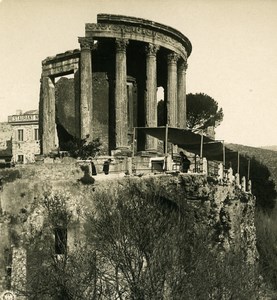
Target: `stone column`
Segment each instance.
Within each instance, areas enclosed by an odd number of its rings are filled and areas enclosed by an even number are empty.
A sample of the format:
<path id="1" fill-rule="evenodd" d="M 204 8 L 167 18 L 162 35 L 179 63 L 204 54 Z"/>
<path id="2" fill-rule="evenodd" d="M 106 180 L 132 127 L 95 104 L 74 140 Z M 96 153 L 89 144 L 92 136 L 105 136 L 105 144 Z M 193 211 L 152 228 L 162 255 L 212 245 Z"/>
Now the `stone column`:
<path id="1" fill-rule="evenodd" d="M 146 127 L 157 127 L 157 73 L 156 54 L 160 46 L 153 44 L 148 44 L 146 47 L 146 80 L 145 103 L 145 115 Z M 153 152 L 157 152 L 157 139 L 150 136 L 146 136 L 146 140 L 145 149 L 147 151 Z"/>
<path id="2" fill-rule="evenodd" d="M 115 133 L 116 149 L 128 149 L 128 115 L 127 92 L 127 77 L 126 54 L 126 48 L 129 40 L 123 39 L 116 39 L 116 66 L 115 75 L 116 79 L 115 90 Z"/>
<path id="3" fill-rule="evenodd" d="M 42 154 L 49 154 L 50 151 L 55 148 L 56 127 L 55 120 L 55 91 L 54 80 L 47 76 L 43 76 L 41 79 L 41 94 L 40 105 L 41 109 L 40 118 L 42 119 L 41 126 L 42 124 L 41 136 L 41 140 Z"/>
<path id="4" fill-rule="evenodd" d="M 81 139 L 87 138 L 90 142 L 92 139 L 92 80 L 92 61 L 91 54 L 93 46 L 93 39 L 85 37 L 79 37 L 78 40 L 80 44 L 81 49 L 80 62 L 80 135 Z"/>
<path id="5" fill-rule="evenodd" d="M 186 118 L 187 120 L 186 111 L 186 74 L 187 64 L 186 60 L 181 60 L 178 66 L 178 72 L 177 70 L 178 79 L 178 83 L 177 110 L 177 127 L 182 128 L 182 129 L 186 128 Z"/>
<path id="6" fill-rule="evenodd" d="M 176 123 L 177 119 L 176 117 L 177 111 L 177 61 L 179 57 L 176 53 L 171 53 L 169 54 L 168 55 L 168 69 L 167 90 L 167 120 L 168 126 L 172 127 L 176 127 Z"/>

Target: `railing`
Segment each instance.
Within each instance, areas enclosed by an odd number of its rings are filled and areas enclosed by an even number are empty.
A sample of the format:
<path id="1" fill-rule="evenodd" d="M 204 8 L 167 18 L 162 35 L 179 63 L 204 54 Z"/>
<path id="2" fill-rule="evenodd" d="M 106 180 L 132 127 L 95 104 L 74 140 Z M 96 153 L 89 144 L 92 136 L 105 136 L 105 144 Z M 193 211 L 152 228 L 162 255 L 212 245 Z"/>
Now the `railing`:
<path id="1" fill-rule="evenodd" d="M 168 172 L 179 173 L 180 160 L 177 156 L 172 159 L 171 155 L 152 158 L 135 163 L 134 158 L 127 158 L 120 161 L 113 157 L 110 166 L 109 174 L 116 174 L 123 173 L 127 174 L 140 175 L 152 173 L 161 173 Z M 217 180 L 218 184 L 234 184 L 243 191 L 251 193 L 251 181 L 247 181 L 245 177 L 240 178 L 239 174 L 233 175 L 233 168 L 225 169 L 221 162 L 213 161 L 207 161 L 206 158 L 194 157 L 187 157 L 190 159 L 191 163 L 188 173 L 193 174 L 197 173 L 200 174 L 204 174 Z M 103 158 L 94 158 L 86 160 L 77 160 L 80 165 L 84 164 L 88 165 L 90 174 L 94 175 L 103 173 L 103 164 L 107 158 L 101 157 Z M 96 174 L 92 174 L 92 166 L 96 170 Z"/>

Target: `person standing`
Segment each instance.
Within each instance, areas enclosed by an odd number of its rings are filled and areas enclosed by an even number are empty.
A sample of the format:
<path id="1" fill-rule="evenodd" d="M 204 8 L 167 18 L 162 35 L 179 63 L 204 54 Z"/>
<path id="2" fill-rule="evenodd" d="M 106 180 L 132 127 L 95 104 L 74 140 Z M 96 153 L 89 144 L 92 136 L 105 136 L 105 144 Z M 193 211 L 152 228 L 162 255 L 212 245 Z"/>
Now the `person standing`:
<path id="1" fill-rule="evenodd" d="M 181 158 L 180 163 L 180 171 L 186 173 L 187 173 L 190 167 L 191 162 L 190 161 L 184 153 L 183 151 L 179 151 L 181 152 L 179 153 Z"/>
<path id="2" fill-rule="evenodd" d="M 103 171 L 105 175 L 108 175 L 109 174 L 109 170 L 110 164 L 112 160 L 109 158 L 108 160 L 104 162 L 103 167 Z"/>
<path id="3" fill-rule="evenodd" d="M 91 171 L 93 176 L 97 175 L 96 167 L 93 161 L 91 161 Z"/>

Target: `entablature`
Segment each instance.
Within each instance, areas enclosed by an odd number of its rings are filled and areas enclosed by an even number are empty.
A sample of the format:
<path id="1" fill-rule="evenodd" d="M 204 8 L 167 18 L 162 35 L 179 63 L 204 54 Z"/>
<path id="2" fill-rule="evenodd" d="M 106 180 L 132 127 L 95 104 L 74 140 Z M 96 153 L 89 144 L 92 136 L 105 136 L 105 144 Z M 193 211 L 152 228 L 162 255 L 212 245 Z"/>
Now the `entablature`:
<path id="1" fill-rule="evenodd" d="M 129 27 L 131 26 L 153 31 L 164 35 L 170 37 L 179 42 L 185 47 L 188 57 L 191 53 L 192 47 L 191 43 L 188 38 L 179 31 L 169 26 L 160 23 L 145 19 L 141 18 L 126 16 L 122 15 L 104 14 L 97 14 L 97 24 L 107 24 L 124 25 Z"/>
<path id="2" fill-rule="evenodd" d="M 179 42 L 170 37 L 158 32 L 152 30 L 139 27 L 132 26 L 104 24 L 86 24 L 86 36 L 96 38 L 94 39 L 101 38 L 105 38 L 126 39 L 138 41 L 155 44 L 158 46 L 166 48 L 178 54 L 186 61 L 187 56 L 187 52 L 183 45 Z"/>
<path id="3" fill-rule="evenodd" d="M 47 57 L 46 59 L 42 61 L 42 76 L 60 76 L 72 73 L 75 73 L 78 68 L 79 64 L 80 56 L 80 50 L 78 49 L 74 49 L 76 50 L 67 51 L 64 53 L 57 54 L 56 56 Z"/>

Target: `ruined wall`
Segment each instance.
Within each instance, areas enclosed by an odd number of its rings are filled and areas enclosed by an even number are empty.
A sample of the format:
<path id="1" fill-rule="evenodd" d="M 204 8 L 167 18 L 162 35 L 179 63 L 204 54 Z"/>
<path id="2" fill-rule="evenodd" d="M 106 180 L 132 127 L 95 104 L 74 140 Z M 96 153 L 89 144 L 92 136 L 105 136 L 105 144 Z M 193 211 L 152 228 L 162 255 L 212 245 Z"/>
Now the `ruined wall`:
<path id="1" fill-rule="evenodd" d="M 79 117 L 78 99 L 78 75 L 75 79 L 63 77 L 57 81 L 55 86 L 56 108 L 56 119 L 59 142 L 60 146 L 64 150 L 62 145 L 76 137 L 79 137 L 78 129 L 79 125 L 78 123 Z M 110 88 L 106 72 L 94 72 L 92 82 L 93 88 L 93 100 L 92 109 L 93 118 L 92 122 L 93 130 L 93 139 L 101 137 L 101 144 L 102 142 L 101 152 L 104 156 L 108 154 L 109 146 L 109 116 Z"/>
<path id="2" fill-rule="evenodd" d="M 57 82 L 55 86 L 56 92 L 55 90 L 56 106 L 56 123 L 60 125 L 65 129 L 67 133 L 74 137 L 76 136 L 76 128 L 75 124 L 76 120 L 75 115 L 75 87 L 73 78 L 67 79 L 69 78 L 61 77 Z M 59 130 L 58 133 L 59 136 Z"/>
<path id="3" fill-rule="evenodd" d="M 11 140 L 12 134 L 12 126 L 6 122 L 1 122 L 0 125 L 0 150 L 8 148 L 7 147 L 7 142 Z"/>
<path id="4" fill-rule="evenodd" d="M 234 251 L 243 252 L 247 261 L 253 264 L 257 258 L 257 254 L 255 242 L 254 211 L 255 200 L 252 194 L 243 191 L 233 183 L 219 183 L 202 175 L 196 174 L 162 175 L 119 178 L 106 176 L 105 179 L 95 176 L 95 183 L 91 185 L 82 185 L 78 180 L 82 175 L 78 165 L 71 163 L 66 164 L 46 164 L 11 170 L 2 171 L 3 181 L 3 187 L 0 193 L 1 207 L 0 228 L 1 232 L 0 259 L 0 293 L 8 287 L 7 266 L 6 252 L 14 253 L 18 255 L 13 257 L 13 265 L 19 267 L 28 255 L 20 247 L 28 250 L 32 236 L 40 231 L 44 222 L 44 214 L 39 204 L 44 192 L 51 190 L 59 192 L 68 197 L 67 208 L 72 214 L 71 224 L 68 228 L 68 246 L 70 250 L 82 236 L 80 233 L 81 227 L 80 211 L 94 211 L 95 190 L 103 191 L 111 200 L 121 187 L 128 186 L 132 181 L 140 184 L 141 190 L 147 193 L 147 189 L 155 186 L 163 199 L 167 199 L 181 208 L 186 210 L 197 231 L 199 223 L 209 229 L 213 234 L 212 246 L 223 252 Z M 12 273 L 12 283 L 18 280 L 26 284 L 22 278 L 15 274 L 23 274 L 16 269 Z"/>
<path id="5" fill-rule="evenodd" d="M 109 154 L 109 124 L 110 120 L 109 119 L 109 96 L 110 98 L 109 92 L 110 88 L 106 72 L 95 72 L 93 75 L 92 85 L 93 93 L 93 116 L 92 125 L 93 129 L 92 134 L 93 132 L 93 138 L 100 138 L 101 143 L 103 148 L 101 152 L 105 155 Z"/>

